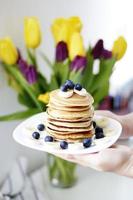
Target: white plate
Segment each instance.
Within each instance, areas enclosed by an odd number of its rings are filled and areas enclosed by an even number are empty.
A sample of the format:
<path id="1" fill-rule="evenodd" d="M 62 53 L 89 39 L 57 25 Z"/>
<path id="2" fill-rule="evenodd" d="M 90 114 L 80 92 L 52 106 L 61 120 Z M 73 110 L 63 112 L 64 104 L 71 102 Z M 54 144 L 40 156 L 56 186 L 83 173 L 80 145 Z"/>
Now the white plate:
<path id="1" fill-rule="evenodd" d="M 122 129 L 121 124 L 117 121 L 113 119 L 104 117 L 105 116 L 94 116 L 94 119 L 99 126 L 103 127 L 105 137 L 100 139 L 95 139 L 94 137 L 91 147 L 87 148 L 84 148 L 82 143 L 69 143 L 68 145 L 68 149 L 64 149 L 66 150 L 60 148 L 60 143 L 58 142 L 46 142 L 45 143 L 44 138 L 47 134 L 47 132 L 45 131 L 41 131 L 40 133 L 41 135 L 39 140 L 36 140 L 32 138 L 32 133 L 37 130 L 37 125 L 41 123 L 45 123 L 46 119 L 46 115 L 45 112 L 43 112 L 35 115 L 29 118 L 16 127 L 13 133 L 13 137 L 15 141 L 27 147 L 38 150 L 57 154 L 57 153 L 62 154 L 82 154 L 98 152 L 104 149 L 109 147 L 115 143 L 120 136 Z"/>

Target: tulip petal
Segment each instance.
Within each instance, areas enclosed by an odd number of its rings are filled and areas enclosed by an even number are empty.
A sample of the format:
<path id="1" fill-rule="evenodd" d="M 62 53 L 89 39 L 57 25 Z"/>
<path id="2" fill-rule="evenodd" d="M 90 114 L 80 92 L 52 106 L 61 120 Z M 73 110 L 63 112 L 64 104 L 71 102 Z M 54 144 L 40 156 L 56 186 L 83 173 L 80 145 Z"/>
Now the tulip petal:
<path id="1" fill-rule="evenodd" d="M 36 48 L 40 45 L 41 39 L 41 34 L 39 20 L 35 17 L 26 17 L 24 20 L 24 37 L 26 45 L 29 48 Z"/>
<path id="2" fill-rule="evenodd" d="M 92 52 L 94 59 L 96 59 L 100 58 L 103 50 L 104 49 L 103 44 L 103 40 L 101 39 L 99 40 L 97 41 L 99 42 L 97 42 L 92 50 Z"/>
<path id="3" fill-rule="evenodd" d="M 127 43 L 124 37 L 122 36 L 120 36 L 120 38 L 119 36 L 117 40 L 115 40 L 112 50 L 113 55 L 115 56 L 117 60 L 120 60 L 124 55 L 126 51 L 127 47 Z"/>
<path id="4" fill-rule="evenodd" d="M 71 69 L 76 71 L 82 69 L 84 69 L 87 63 L 87 61 L 86 57 L 80 56 L 76 56 L 74 60 L 72 61 L 71 65 Z"/>
<path id="5" fill-rule="evenodd" d="M 85 56 L 85 48 L 84 50 L 82 35 L 81 37 L 80 33 L 76 32 L 74 32 L 71 37 L 69 44 L 69 56 L 72 61 L 77 55 L 81 56 Z"/>
<path id="6" fill-rule="evenodd" d="M 57 62 L 61 62 L 65 60 L 68 56 L 68 52 L 67 45 L 65 42 L 62 41 L 58 43 L 56 47 L 56 60 Z"/>
<path id="7" fill-rule="evenodd" d="M 112 56 L 112 52 L 108 50 L 104 49 L 103 50 L 101 56 L 102 58 L 107 59 L 111 58 Z"/>
<path id="8" fill-rule="evenodd" d="M 38 100 L 46 104 L 49 102 L 49 92 L 44 93 L 46 94 L 41 94 L 38 96 Z"/>
<path id="9" fill-rule="evenodd" d="M 3 62 L 7 64 L 12 65 L 16 63 L 18 59 L 18 54 L 17 50 L 12 41 L 10 38 L 7 37 L 0 40 L 0 58 Z"/>
<path id="10" fill-rule="evenodd" d="M 19 67 L 21 71 L 23 74 L 24 75 L 26 75 L 26 72 L 28 68 L 28 65 L 26 61 L 22 59 L 19 59 L 18 62 Z"/>
<path id="11" fill-rule="evenodd" d="M 26 76 L 25 74 L 26 78 L 26 80 L 27 80 L 29 84 L 34 84 L 37 80 L 37 72 L 35 67 L 33 66 L 29 66 L 26 72 Z"/>

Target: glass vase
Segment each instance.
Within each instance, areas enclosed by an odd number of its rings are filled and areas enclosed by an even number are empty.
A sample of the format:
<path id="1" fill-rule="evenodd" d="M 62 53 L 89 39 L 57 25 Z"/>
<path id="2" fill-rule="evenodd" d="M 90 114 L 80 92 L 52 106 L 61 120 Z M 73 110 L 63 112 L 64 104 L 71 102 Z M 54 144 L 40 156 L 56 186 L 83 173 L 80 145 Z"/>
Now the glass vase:
<path id="1" fill-rule="evenodd" d="M 64 160 L 58 157 L 54 156 L 50 154 L 47 154 L 47 164 L 48 170 L 49 180 L 52 185 L 56 187 L 65 188 L 71 187 L 75 184 L 77 179 L 76 172 L 76 164 L 74 164 L 70 162 Z"/>

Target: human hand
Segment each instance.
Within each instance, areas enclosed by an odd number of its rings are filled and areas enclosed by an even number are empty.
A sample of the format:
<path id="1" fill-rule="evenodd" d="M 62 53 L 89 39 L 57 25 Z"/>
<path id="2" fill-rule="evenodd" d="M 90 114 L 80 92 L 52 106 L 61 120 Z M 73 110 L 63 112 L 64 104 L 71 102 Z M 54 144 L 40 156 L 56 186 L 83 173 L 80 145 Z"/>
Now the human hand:
<path id="1" fill-rule="evenodd" d="M 133 150 L 126 146 L 116 145 L 114 145 L 110 148 L 108 148 L 101 151 L 97 153 L 80 155 L 55 155 L 71 162 L 72 162 L 88 167 L 90 167 L 99 171 L 107 171 L 116 173 L 122 175 L 126 176 L 131 177 L 133 178 Z M 122 131 L 122 137 L 126 138 L 130 136 L 132 136 L 133 130 L 133 122 L 132 124 L 133 117 L 133 113 L 129 114 L 130 115 L 120 116 L 115 114 L 109 111 L 96 111 L 95 114 L 104 116 L 112 118 L 120 122 L 122 126 L 123 130 Z"/>
<path id="2" fill-rule="evenodd" d="M 133 136 L 133 125 L 132 120 L 133 122 L 133 113 L 132 113 L 125 115 L 118 115 L 112 112 L 104 110 L 99 110 L 95 111 L 96 116 L 97 115 L 101 115 L 107 117 L 109 117 L 118 121 L 122 126 L 122 131 L 121 138 L 128 138 L 132 136 Z"/>
<path id="3" fill-rule="evenodd" d="M 75 163 L 79 164 L 83 166 L 92 168 L 99 171 L 113 172 L 121 175 L 131 177 L 133 178 L 133 149 L 132 151 L 129 147 L 120 145 L 115 145 L 110 148 L 105 149 L 97 153 L 80 155 L 60 155 L 62 154 L 55 155 L 61 158 L 69 161 Z"/>

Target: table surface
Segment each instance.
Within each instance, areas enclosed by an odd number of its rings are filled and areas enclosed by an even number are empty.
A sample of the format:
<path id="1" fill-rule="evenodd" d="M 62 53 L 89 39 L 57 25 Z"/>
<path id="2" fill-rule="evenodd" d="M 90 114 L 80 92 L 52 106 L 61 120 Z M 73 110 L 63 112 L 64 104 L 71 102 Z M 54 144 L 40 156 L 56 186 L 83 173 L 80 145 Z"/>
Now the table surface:
<path id="1" fill-rule="evenodd" d="M 43 183 L 37 183 L 38 187 L 41 192 L 44 192 L 44 196 L 46 197 L 46 191 L 47 193 L 47 198 L 44 199 L 53 200 L 81 200 L 85 199 L 96 200 L 119 200 L 117 199 L 124 200 L 132 200 L 133 198 L 133 179 L 125 177 L 120 176 L 112 173 L 104 172 L 100 172 L 93 170 L 89 168 L 79 167 L 78 165 L 77 171 L 78 177 L 78 181 L 74 187 L 66 189 L 55 188 L 49 184 L 47 172 L 46 167 L 42 170 L 42 174 L 40 175 L 43 180 Z M 133 141 L 129 140 L 131 141 L 128 141 L 128 145 L 132 147 L 133 143 Z M 121 141 L 121 143 L 125 143 L 125 141 Z M 35 174 L 35 179 L 37 180 L 36 176 Z"/>

